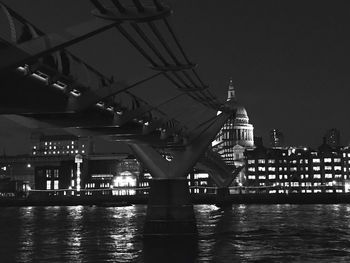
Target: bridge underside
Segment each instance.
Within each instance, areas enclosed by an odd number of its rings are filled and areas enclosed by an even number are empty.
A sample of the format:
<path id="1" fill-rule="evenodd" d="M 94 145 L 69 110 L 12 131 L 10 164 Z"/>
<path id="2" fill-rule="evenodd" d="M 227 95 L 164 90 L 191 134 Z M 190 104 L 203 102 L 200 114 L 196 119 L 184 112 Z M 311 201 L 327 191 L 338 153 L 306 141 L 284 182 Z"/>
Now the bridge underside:
<path id="1" fill-rule="evenodd" d="M 166 17 L 171 14 L 170 9 L 155 1 L 153 7 L 145 9 L 139 0 L 132 1 L 135 6 L 131 12 L 113 0 L 114 8 L 106 7 L 97 0 L 91 0 L 96 9 L 92 13 L 102 19 L 85 25 L 84 30 L 67 30 L 62 36 L 55 34 L 46 35 L 23 18 L 0 2 L 0 7 L 5 10 L 11 26 L 12 40 L 0 38 L 0 53 L 5 59 L 0 62 L 0 79 L 1 83 L 0 106 L 0 113 L 10 119 L 30 128 L 50 129 L 59 127 L 64 131 L 81 136 L 102 136 L 110 140 L 127 142 L 139 160 L 150 170 L 152 177 L 149 201 L 144 232 L 146 236 L 188 235 L 193 236 L 197 234 L 196 221 L 191 201 L 186 177 L 198 161 L 202 162 L 220 189 L 226 189 L 236 174 L 222 162 L 219 157 L 207 150 L 215 136 L 232 113 L 235 105 L 222 105 L 209 91 L 195 70 L 195 64 L 189 60 L 174 33 Z M 131 85 L 119 83 L 105 76 L 70 53 L 64 48 L 111 28 L 116 29 L 151 65 L 159 73 Z M 181 93 L 154 107 L 128 90 L 161 74 Z M 182 96 L 186 94 L 193 104 L 197 104 L 215 111 L 211 119 L 198 123 L 196 118 L 192 118 L 191 124 L 195 123 L 191 129 L 176 119 L 180 112 L 166 114 L 160 107 Z M 173 161 L 167 162 L 156 148 L 173 150 Z M 17 40 L 13 18 L 22 26 L 21 38 Z M 160 28 L 168 29 L 165 35 L 172 36 L 167 40 L 163 38 Z M 122 23 L 128 23 L 134 34 L 130 33 Z M 145 32 L 151 32 L 157 41 L 153 41 Z M 189 115 L 186 109 L 180 109 L 181 114 Z M 221 114 L 215 117 L 217 110 L 222 110 Z M 146 26 L 149 31 L 143 31 Z M 176 52 L 171 48 L 176 46 Z"/>

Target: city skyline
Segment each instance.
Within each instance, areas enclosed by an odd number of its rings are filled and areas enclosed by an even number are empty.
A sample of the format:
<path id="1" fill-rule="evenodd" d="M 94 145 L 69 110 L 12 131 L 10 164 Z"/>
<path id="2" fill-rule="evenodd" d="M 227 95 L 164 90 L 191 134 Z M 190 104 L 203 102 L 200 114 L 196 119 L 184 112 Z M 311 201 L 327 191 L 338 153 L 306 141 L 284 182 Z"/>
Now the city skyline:
<path id="1" fill-rule="evenodd" d="M 340 130 L 342 137 L 341 145 L 347 145 L 349 141 L 350 128 L 346 121 L 347 113 L 347 97 L 349 92 L 346 88 L 350 81 L 346 73 L 346 59 L 349 55 L 346 48 L 349 43 L 349 38 L 346 33 L 350 27 L 349 19 L 344 10 L 345 2 L 340 2 L 336 5 L 327 5 L 313 1 L 309 1 L 301 6 L 301 2 L 286 2 L 277 4 L 272 1 L 250 3 L 226 1 L 218 5 L 205 1 L 199 6 L 193 1 L 169 1 L 174 10 L 175 30 L 180 33 L 179 38 L 195 62 L 199 64 L 199 73 L 210 86 L 212 92 L 225 102 L 226 90 L 231 75 L 241 103 L 245 105 L 255 129 L 255 134 L 264 138 L 265 145 L 268 141 L 269 130 L 276 127 L 284 133 L 288 144 L 316 147 L 322 143 L 322 138 L 326 130 L 334 127 Z M 128 49 L 125 55 L 115 49 L 111 55 L 109 49 L 117 45 L 122 51 L 126 41 L 120 41 L 116 33 L 109 32 L 93 38 L 85 43 L 73 46 L 70 50 L 106 74 L 115 76 L 115 78 L 132 82 L 146 76 L 151 72 L 144 69 L 147 64 L 137 53 Z M 92 7 L 87 1 L 77 1 L 68 5 L 68 1 L 49 3 L 41 0 L 31 4 L 17 1 L 3 1 L 46 32 L 60 32 L 64 28 L 89 19 Z M 16 147 L 16 140 L 20 140 L 17 152 L 26 152 L 21 146 L 25 144 L 30 131 L 7 121 L 1 121 L 0 140 L 8 152 L 12 151 L 9 147 Z M 106 46 L 97 54 L 90 51 L 97 45 L 101 45 L 102 40 Z M 63 22 L 57 14 L 61 13 L 71 14 Z M 161 94 L 157 94 L 156 99 L 161 98 Z M 135 61 L 132 65 L 127 61 Z"/>

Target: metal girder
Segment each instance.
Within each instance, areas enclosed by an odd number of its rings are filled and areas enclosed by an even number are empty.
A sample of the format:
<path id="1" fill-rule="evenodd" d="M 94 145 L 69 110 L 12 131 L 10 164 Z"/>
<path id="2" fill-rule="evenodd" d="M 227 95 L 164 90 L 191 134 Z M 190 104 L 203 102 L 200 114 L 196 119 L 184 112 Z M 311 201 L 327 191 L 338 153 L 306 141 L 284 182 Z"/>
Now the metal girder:
<path id="1" fill-rule="evenodd" d="M 0 62 L 0 72 L 9 69 L 13 69 L 21 65 L 28 63 L 46 55 L 65 48 L 107 30 L 116 26 L 120 22 L 113 22 L 95 19 L 67 29 L 60 34 L 48 34 L 16 45 L 3 40 L 8 46 L 0 50 L 0 57 L 2 58 Z"/>
<path id="2" fill-rule="evenodd" d="M 133 143 L 129 144 L 135 154 L 151 172 L 156 178 L 173 178 L 186 177 L 199 159 L 200 157 L 207 149 L 219 130 L 230 116 L 228 113 L 221 113 L 209 127 L 205 131 L 200 134 L 188 145 L 181 151 L 176 152 L 172 161 L 168 162 L 155 150 L 151 146 Z"/>

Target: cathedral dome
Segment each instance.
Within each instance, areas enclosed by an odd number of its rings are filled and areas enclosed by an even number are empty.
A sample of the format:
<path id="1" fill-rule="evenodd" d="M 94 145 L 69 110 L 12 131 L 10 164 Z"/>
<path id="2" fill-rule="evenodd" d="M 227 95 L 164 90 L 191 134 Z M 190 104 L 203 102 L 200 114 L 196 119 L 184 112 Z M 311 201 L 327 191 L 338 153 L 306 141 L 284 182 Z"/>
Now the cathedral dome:
<path id="1" fill-rule="evenodd" d="M 235 124 L 247 124 L 249 123 L 249 119 L 246 109 L 242 106 L 238 105 L 236 110 L 235 117 Z"/>
<path id="2" fill-rule="evenodd" d="M 248 115 L 246 109 L 242 106 L 239 105 L 237 108 L 236 113 L 236 118 L 248 118 Z"/>

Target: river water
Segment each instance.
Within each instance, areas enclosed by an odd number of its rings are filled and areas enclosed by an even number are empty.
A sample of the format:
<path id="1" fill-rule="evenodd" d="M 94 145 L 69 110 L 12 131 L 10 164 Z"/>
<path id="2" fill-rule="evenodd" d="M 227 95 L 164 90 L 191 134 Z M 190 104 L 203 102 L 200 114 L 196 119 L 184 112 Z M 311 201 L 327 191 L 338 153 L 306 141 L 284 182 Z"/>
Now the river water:
<path id="1" fill-rule="evenodd" d="M 222 210 L 212 205 L 195 205 L 199 234 L 198 240 L 172 240 L 157 242 L 142 239 L 142 230 L 146 207 L 141 205 L 126 207 L 93 207 L 83 206 L 61 207 L 16 207 L 0 208 L 0 262 L 153 262 L 287 262 L 350 262 L 350 205 L 233 205 L 231 209 Z"/>

